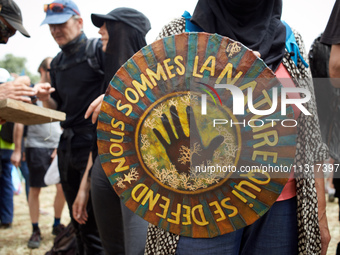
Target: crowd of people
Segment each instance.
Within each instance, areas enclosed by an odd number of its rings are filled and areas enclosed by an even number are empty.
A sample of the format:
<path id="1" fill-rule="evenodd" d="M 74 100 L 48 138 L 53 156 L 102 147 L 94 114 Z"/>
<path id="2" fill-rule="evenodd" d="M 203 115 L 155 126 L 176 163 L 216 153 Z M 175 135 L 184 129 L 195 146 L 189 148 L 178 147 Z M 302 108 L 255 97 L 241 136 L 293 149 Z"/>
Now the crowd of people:
<path id="1" fill-rule="evenodd" d="M 44 59 L 38 69 L 41 77 L 39 83 L 32 85 L 28 77 L 21 77 L 11 80 L 9 75 L 1 73 L 0 100 L 10 98 L 65 112 L 67 118 L 60 123 L 27 126 L 17 123 L 13 125 L 13 141 L 7 141 L 0 134 L 0 228 L 10 228 L 13 220 L 13 195 L 11 175 L 12 165 L 18 167 L 26 160 L 29 171 L 27 195 L 33 234 L 28 239 L 28 248 L 39 248 L 42 237 L 39 226 L 39 196 L 41 188 L 45 187 L 44 177 L 52 161 L 57 159 L 60 178 L 54 203 L 55 216 L 52 233 L 56 235 L 65 227 L 59 221 L 66 200 L 72 222 L 76 234 L 77 254 L 196 254 L 326 254 L 330 238 L 326 214 L 325 187 L 322 172 L 300 172 L 290 178 L 278 199 L 265 215 L 254 223 L 239 230 L 212 238 L 193 238 L 174 234 L 151 224 L 129 210 L 114 191 L 100 163 L 97 146 L 96 123 L 107 86 L 116 72 L 129 58 L 146 45 L 145 37 L 151 27 L 148 17 L 133 8 L 117 8 L 106 14 L 91 14 L 92 24 L 99 28 L 100 39 L 88 39 L 83 30 L 83 20 L 78 6 L 71 0 L 56 0 L 44 6 L 46 17 L 41 23 L 48 25 L 52 36 L 61 50 L 55 57 Z M 240 42 L 252 50 L 279 76 L 278 68 L 287 70 L 281 78 L 292 78 L 298 88 L 306 88 L 311 91 L 312 99 L 304 105 L 312 115 L 300 114 L 297 120 L 297 147 L 294 163 L 299 166 L 320 164 L 328 159 L 328 147 L 332 150 L 321 134 L 312 79 L 301 34 L 281 22 L 282 0 L 198 0 L 193 16 L 187 13 L 165 25 L 158 38 L 186 32 L 201 32 L 216 33 Z M 337 0 L 324 33 L 321 42 L 331 47 L 329 63 L 329 74 L 332 86 L 339 89 L 340 65 L 340 27 L 340 1 Z M 28 38 L 29 34 L 24 27 L 20 9 L 13 0 L 0 0 L 0 43 L 7 43 L 17 30 Z M 0 118 L 0 131 L 5 126 L 6 120 Z M 340 155 L 330 154 L 337 162 Z M 339 186 L 335 185 L 336 195 L 340 192 Z M 340 115 L 338 102 L 336 114 Z M 339 176 L 334 175 L 334 185 Z M 291 38 L 287 44 L 287 34 Z"/>

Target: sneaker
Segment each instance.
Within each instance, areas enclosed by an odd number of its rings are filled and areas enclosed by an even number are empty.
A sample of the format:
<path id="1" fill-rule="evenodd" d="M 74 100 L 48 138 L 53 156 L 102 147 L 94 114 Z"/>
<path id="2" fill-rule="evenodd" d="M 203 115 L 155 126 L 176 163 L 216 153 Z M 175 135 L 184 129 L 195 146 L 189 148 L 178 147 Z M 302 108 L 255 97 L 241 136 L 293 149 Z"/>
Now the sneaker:
<path id="1" fill-rule="evenodd" d="M 330 202 L 334 202 L 335 201 L 335 197 L 334 194 L 329 194 L 328 197 L 328 201 Z"/>
<path id="2" fill-rule="evenodd" d="M 53 235 L 57 236 L 58 235 L 64 230 L 65 226 L 62 224 L 60 224 L 56 226 L 53 226 L 52 232 L 52 236 Z"/>
<path id="3" fill-rule="evenodd" d="M 333 188 L 329 188 L 328 191 L 328 201 L 330 202 L 334 202 L 335 200 L 335 194 L 336 190 Z"/>
<path id="4" fill-rule="evenodd" d="M 41 236 L 40 230 L 36 230 L 38 231 L 34 231 L 31 236 L 28 242 L 28 245 L 27 246 L 32 249 L 37 248 L 39 248 L 41 240 L 42 239 Z"/>

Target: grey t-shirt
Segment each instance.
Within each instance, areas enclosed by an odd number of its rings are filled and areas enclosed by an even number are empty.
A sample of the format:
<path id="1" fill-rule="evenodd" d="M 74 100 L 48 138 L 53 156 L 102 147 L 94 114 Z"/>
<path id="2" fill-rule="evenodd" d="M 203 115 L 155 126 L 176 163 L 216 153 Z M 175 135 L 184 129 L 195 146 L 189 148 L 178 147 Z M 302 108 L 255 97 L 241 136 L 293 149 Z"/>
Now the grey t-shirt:
<path id="1" fill-rule="evenodd" d="M 62 131 L 60 126 L 60 122 L 53 122 L 51 123 L 42 124 L 34 125 L 29 125 L 28 127 L 25 145 L 26 148 L 57 148 Z M 39 101 L 37 102 L 38 106 L 42 106 L 42 103 Z"/>

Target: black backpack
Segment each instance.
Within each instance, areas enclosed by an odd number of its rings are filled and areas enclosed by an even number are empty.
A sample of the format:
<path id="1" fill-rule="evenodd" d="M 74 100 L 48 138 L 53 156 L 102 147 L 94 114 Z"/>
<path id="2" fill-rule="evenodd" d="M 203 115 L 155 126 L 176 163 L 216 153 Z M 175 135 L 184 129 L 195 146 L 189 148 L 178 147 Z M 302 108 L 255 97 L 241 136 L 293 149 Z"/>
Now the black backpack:
<path id="1" fill-rule="evenodd" d="M 14 123 L 11 122 L 7 122 L 2 125 L 0 133 L 0 137 L 5 141 L 9 143 L 13 143 L 14 142 L 13 137 L 13 135 Z"/>
<path id="2" fill-rule="evenodd" d="M 45 253 L 45 255 L 77 255 L 76 238 L 75 230 L 71 222 L 70 224 L 61 231 L 55 238 L 53 246 L 51 250 Z"/>
<path id="3" fill-rule="evenodd" d="M 91 38 L 87 40 L 86 45 L 85 52 L 86 54 L 81 58 L 77 59 L 76 58 L 74 63 L 63 65 L 59 65 L 62 55 L 62 51 L 58 53 L 51 64 L 51 70 L 65 70 L 69 68 L 85 61 L 87 61 L 89 65 L 94 71 L 99 73 L 100 75 L 104 76 L 104 72 L 101 68 L 100 61 L 97 56 L 96 52 L 97 46 L 98 48 L 97 44 L 101 44 L 101 40 L 98 38 Z"/>

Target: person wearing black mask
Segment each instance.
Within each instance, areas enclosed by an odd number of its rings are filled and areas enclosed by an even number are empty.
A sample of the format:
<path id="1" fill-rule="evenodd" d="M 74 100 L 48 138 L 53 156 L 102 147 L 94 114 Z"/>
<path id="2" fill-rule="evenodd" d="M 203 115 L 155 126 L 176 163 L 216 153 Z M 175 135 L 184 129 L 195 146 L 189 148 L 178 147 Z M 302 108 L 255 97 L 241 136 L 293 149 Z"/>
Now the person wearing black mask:
<path id="1" fill-rule="evenodd" d="M 128 209 L 120 200 L 118 196 L 113 189 L 100 163 L 99 157 L 96 157 L 98 151 L 94 151 L 93 155 L 95 159 L 89 179 L 85 173 L 76 199 L 73 205 L 73 213 L 74 217 L 80 224 L 84 224 L 87 220 L 86 207 L 86 202 L 89 195 L 89 190 L 91 185 L 91 195 L 94 207 L 95 216 L 103 246 L 106 254 L 117 254 L 138 255 L 144 254 L 144 250 L 148 223 L 140 217 Z M 131 8 L 117 8 L 105 15 L 97 14 L 91 14 L 92 21 L 95 26 L 100 28 L 99 32 L 103 45 L 103 50 L 105 53 L 105 84 L 109 84 L 116 71 L 136 52 L 146 45 L 145 36 L 150 29 L 150 23 L 146 16 L 138 11 Z M 93 110 L 92 119 L 93 123 L 96 122 L 100 108 L 104 95 L 100 95 L 90 106 L 84 117 L 89 118 Z"/>
<path id="2" fill-rule="evenodd" d="M 21 11 L 18 5 L 14 1 L 10 0 L 4 0 L 0 2 L 0 44 L 7 44 L 10 37 L 14 36 L 17 30 L 24 36 L 29 38 L 30 36 L 26 29 L 25 29 L 23 25 L 23 21 Z M 0 100 L 9 98 L 26 102 L 30 102 L 30 98 L 26 96 L 34 96 L 36 93 L 34 89 L 21 82 L 16 81 L 14 82 L 9 82 L 1 82 L 0 89 Z M 6 122 L 0 118 L 0 124 L 4 124 Z"/>
<path id="3" fill-rule="evenodd" d="M 296 87 L 308 88 L 313 96 L 306 106 L 311 115 L 300 114 L 297 120 L 297 148 L 294 161 L 296 166 L 315 165 L 321 162 L 327 158 L 327 148 L 322 142 L 316 111 L 316 105 L 313 93 L 313 86 L 308 66 L 304 60 L 305 56 L 304 47 L 301 37 L 297 32 L 287 28 L 281 20 L 282 0 L 199 0 L 192 17 L 187 12 L 180 18 L 172 21 L 162 29 L 159 38 L 187 32 L 201 32 L 216 33 L 240 42 L 251 50 L 256 51 L 266 64 L 270 68 L 275 72 L 281 67 L 285 69 L 288 76 L 279 78 L 293 78 Z M 183 254 L 187 255 L 220 254 L 313 254 L 326 254 L 327 249 L 330 238 L 325 210 L 325 202 L 323 176 L 318 176 L 311 171 L 305 171 L 291 176 L 278 199 L 268 211 L 254 223 L 230 233 L 212 238 L 193 238 L 176 235 L 152 225 L 149 225 L 146 249 L 145 254 Z M 286 37 L 291 31 L 295 41 L 287 46 Z"/>
<path id="4" fill-rule="evenodd" d="M 1 44 L 5 44 L 7 43 L 9 38 L 13 36 L 15 34 L 17 30 L 23 35 L 26 37 L 30 37 L 29 33 L 27 31 L 22 24 L 23 22 L 20 8 L 19 7 L 14 1 L 10 0 L 4 0 L 0 2 L 0 42 Z"/>

